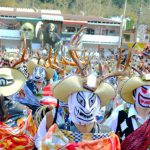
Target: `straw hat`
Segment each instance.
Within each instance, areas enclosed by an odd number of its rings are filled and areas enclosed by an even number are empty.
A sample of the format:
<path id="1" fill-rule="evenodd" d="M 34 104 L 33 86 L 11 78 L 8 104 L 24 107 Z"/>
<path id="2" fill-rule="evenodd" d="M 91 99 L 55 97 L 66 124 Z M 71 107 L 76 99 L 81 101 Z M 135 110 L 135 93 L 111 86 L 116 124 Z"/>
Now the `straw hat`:
<path id="1" fill-rule="evenodd" d="M 45 65 L 44 67 L 45 61 L 41 59 L 40 60 L 38 64 L 38 59 L 34 58 L 33 58 L 28 62 L 27 66 L 27 70 L 30 75 L 34 74 L 33 73 L 34 68 L 39 66 L 45 68 L 46 72 L 46 79 L 48 80 L 52 78 L 54 74 L 54 69 L 50 68 L 46 68 Z"/>
<path id="2" fill-rule="evenodd" d="M 144 74 L 146 75 L 133 77 L 128 80 L 125 80 L 127 81 L 123 83 L 120 90 L 120 94 L 123 99 L 128 103 L 134 103 L 133 94 L 133 90 L 134 90 L 139 87 L 142 86 L 146 85 L 150 85 L 150 74 Z"/>
<path id="3" fill-rule="evenodd" d="M 7 96 L 13 95 L 14 94 L 20 90 L 23 86 L 26 80 L 25 76 L 19 71 L 17 69 L 9 68 L 0 68 L 0 95 Z"/>
<path id="4" fill-rule="evenodd" d="M 52 87 L 52 92 L 55 98 L 59 99 L 67 103 L 69 95 L 70 95 L 76 92 L 84 91 L 88 91 L 87 89 L 83 88 L 83 84 L 87 81 L 87 77 L 83 77 L 75 75 L 73 75 L 64 79 L 59 82 L 53 84 Z M 116 93 L 115 90 L 110 84 L 102 82 L 103 83 L 98 84 L 97 82 L 97 87 L 95 91 L 93 92 L 97 95 L 98 95 L 101 101 L 101 107 L 107 105 L 110 100 L 115 97 Z"/>

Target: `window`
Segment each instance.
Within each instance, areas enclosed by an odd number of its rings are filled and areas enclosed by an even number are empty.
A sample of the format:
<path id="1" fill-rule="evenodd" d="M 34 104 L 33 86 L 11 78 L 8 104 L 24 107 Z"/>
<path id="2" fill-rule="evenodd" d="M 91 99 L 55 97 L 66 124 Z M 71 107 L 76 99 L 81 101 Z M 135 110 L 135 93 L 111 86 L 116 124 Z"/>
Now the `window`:
<path id="1" fill-rule="evenodd" d="M 109 35 L 115 35 L 116 34 L 115 30 L 110 30 L 109 33 Z"/>
<path id="2" fill-rule="evenodd" d="M 124 37 L 126 42 L 130 42 L 130 34 L 124 34 Z"/>
<path id="3" fill-rule="evenodd" d="M 108 29 L 103 29 L 102 31 L 102 35 L 108 35 Z"/>
<path id="4" fill-rule="evenodd" d="M 75 27 L 66 27 L 65 31 L 68 32 L 76 32 L 76 31 Z"/>
<path id="5" fill-rule="evenodd" d="M 86 32 L 88 34 L 94 35 L 95 31 L 94 29 L 88 28 Z"/>

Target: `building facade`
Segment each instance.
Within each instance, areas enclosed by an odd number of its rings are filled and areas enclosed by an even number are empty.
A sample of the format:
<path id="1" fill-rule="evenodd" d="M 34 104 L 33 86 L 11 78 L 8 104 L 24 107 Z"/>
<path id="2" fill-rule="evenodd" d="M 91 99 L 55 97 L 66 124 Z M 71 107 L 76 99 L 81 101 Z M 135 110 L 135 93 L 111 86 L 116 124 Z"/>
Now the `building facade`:
<path id="1" fill-rule="evenodd" d="M 18 8 L 14 8 L 0 7 L 0 47 L 4 49 L 8 49 L 8 50 L 20 48 L 21 46 L 21 41 L 20 30 L 23 23 L 28 22 L 32 23 L 36 33 L 36 26 L 39 21 L 43 22 L 44 23 L 48 23 L 53 22 L 57 27 L 57 32 L 63 41 L 63 43 L 67 45 L 67 44 L 70 40 L 70 38 L 82 27 L 86 25 L 87 29 L 82 37 L 80 42 L 81 46 L 83 49 L 92 50 L 105 50 L 112 51 L 117 48 L 120 42 L 120 32 L 121 22 L 113 21 L 113 20 L 100 17 L 86 16 L 73 15 L 63 14 L 58 10 L 38 10 L 32 9 Z M 34 37 L 32 41 L 31 49 L 36 49 L 40 48 L 41 44 L 37 38 L 38 37 Z"/>

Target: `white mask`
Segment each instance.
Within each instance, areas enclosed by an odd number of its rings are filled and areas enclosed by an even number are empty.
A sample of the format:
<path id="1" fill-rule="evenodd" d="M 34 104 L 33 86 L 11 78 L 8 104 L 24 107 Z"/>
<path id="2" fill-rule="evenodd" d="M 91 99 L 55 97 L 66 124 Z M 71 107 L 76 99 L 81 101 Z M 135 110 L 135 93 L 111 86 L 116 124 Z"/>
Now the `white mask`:
<path id="1" fill-rule="evenodd" d="M 73 94 L 69 96 L 68 103 L 69 110 L 70 116 L 70 120 L 75 123 L 78 124 L 84 125 L 89 124 L 96 121 L 96 117 L 99 113 L 100 107 L 100 101 L 98 97 L 98 96 L 93 93 L 89 91 L 85 91 L 83 92 L 78 92 Z"/>
<path id="2" fill-rule="evenodd" d="M 42 67 L 35 67 L 33 72 L 32 79 L 35 81 L 40 81 L 40 82 L 45 80 L 46 76 L 46 70 Z"/>
<path id="3" fill-rule="evenodd" d="M 135 90 L 134 90 L 133 94 L 133 98 L 135 101 L 136 106 L 138 106 L 144 108 L 150 108 L 150 86 L 142 86 L 140 87 Z"/>

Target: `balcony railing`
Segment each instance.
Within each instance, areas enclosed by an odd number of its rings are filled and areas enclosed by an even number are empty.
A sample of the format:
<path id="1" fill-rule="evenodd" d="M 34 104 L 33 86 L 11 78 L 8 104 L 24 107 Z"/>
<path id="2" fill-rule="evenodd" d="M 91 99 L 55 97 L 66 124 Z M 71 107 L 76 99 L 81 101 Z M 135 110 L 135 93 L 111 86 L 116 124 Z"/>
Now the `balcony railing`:
<path id="1" fill-rule="evenodd" d="M 118 45 L 120 41 L 120 37 L 118 36 L 113 36 L 99 35 L 89 35 L 85 34 L 81 39 L 81 43 L 93 44 L 97 44 L 110 45 Z"/>

